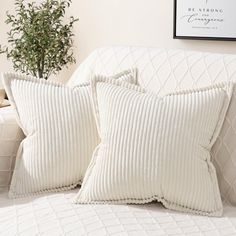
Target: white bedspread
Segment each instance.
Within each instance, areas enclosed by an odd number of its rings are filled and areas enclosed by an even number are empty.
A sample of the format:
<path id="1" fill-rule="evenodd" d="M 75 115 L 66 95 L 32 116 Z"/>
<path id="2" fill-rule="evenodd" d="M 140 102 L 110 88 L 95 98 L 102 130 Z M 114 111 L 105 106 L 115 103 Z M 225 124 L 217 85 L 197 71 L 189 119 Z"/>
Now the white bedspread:
<path id="1" fill-rule="evenodd" d="M 77 236 L 88 235 L 96 236 L 109 235 L 132 235 L 139 236 L 151 235 L 155 236 L 164 235 L 176 235 L 207 236 L 236 235 L 236 207 L 225 206 L 224 216 L 221 218 L 211 218 L 193 215 L 188 215 L 164 209 L 160 204 L 156 203 L 145 205 L 76 205 L 71 203 L 71 199 L 75 194 L 77 190 L 69 192 L 58 193 L 28 198 L 12 200 L 8 199 L 7 193 L 0 194 L 0 235 L 20 235 L 24 236 L 45 235 L 51 236 L 56 235 L 73 235 Z"/>

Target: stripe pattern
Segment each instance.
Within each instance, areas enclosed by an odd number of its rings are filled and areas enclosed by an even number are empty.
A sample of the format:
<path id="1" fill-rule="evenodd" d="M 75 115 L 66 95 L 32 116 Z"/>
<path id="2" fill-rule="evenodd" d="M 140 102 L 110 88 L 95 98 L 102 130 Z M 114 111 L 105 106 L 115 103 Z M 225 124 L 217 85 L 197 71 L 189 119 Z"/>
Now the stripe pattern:
<path id="1" fill-rule="evenodd" d="M 90 160 L 94 149 L 100 140 L 97 130 L 92 108 L 90 96 L 91 85 L 88 83 L 80 85 L 72 89 L 62 85 L 21 75 L 11 74 L 4 74 L 4 80 L 5 88 L 12 105 L 16 112 L 19 124 L 27 137 L 22 142 L 18 151 L 16 164 L 9 192 L 9 197 L 21 197 L 40 193 L 70 189 L 81 183 Z M 131 82 L 135 82 L 136 69 L 132 69 L 116 76 L 113 78 Z"/>
<path id="2" fill-rule="evenodd" d="M 222 214 L 222 204 L 215 171 L 210 159 L 210 151 L 220 131 L 231 97 L 232 85 L 227 83 L 207 88 L 180 92 L 162 97 L 149 93 L 145 93 L 134 87 L 133 89 L 126 85 L 120 86 L 115 82 L 105 81 L 98 77 L 93 80 L 92 86 L 94 107 L 100 131 L 101 143 L 95 151 L 81 188 L 74 201 L 78 203 L 125 203 L 142 204 L 156 200 L 162 202 L 166 208 L 200 214 L 218 216 Z"/>

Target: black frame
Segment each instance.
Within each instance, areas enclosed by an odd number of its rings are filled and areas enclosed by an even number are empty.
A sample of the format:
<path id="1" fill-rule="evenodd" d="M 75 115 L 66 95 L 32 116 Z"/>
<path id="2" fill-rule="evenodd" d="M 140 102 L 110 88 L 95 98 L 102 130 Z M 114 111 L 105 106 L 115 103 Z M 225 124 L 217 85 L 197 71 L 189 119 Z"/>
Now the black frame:
<path id="1" fill-rule="evenodd" d="M 178 0 L 174 0 L 174 6 L 173 23 L 173 38 L 175 39 L 179 39 L 196 40 L 207 40 L 224 41 L 236 41 L 236 38 L 220 37 L 209 37 L 193 36 L 177 36 L 176 33 L 176 28 L 177 20 L 176 22 L 177 10 L 177 5 Z"/>

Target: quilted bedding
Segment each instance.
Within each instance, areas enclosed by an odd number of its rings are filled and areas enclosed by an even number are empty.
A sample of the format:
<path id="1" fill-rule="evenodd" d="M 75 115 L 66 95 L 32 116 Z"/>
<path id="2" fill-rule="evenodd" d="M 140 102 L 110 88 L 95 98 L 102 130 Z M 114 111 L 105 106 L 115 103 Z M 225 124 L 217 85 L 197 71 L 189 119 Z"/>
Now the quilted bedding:
<path id="1" fill-rule="evenodd" d="M 93 236 L 113 235 L 120 236 L 145 236 L 149 235 L 156 236 L 162 235 L 187 236 L 236 236 L 236 208 L 224 204 L 224 214 L 222 218 L 205 217 L 193 215 L 189 215 L 167 210 L 160 204 L 155 203 L 146 205 L 73 205 L 71 200 L 78 190 L 68 192 L 58 193 L 22 199 L 8 199 L 6 191 L 0 194 L 0 236 L 20 235 L 25 236 L 43 235 L 48 236 L 58 235 Z M 129 47 L 107 47 L 96 51 L 80 66 L 68 84 L 74 86 L 79 78 L 90 78 L 91 73 L 109 75 L 114 74 L 130 67 L 138 68 L 139 74 L 139 85 L 160 95 L 173 91 L 184 89 L 200 87 L 220 82 L 223 80 L 236 81 L 236 60 L 235 55 L 225 55 L 191 52 L 186 52 L 179 50 L 172 50 Z M 0 124 L 2 139 L 0 151 L 5 153 L 0 153 L 1 163 L 0 173 L 4 182 L 0 184 L 0 192 L 9 185 L 17 148 L 24 137 L 11 114 L 7 107 L 5 111 L 1 109 Z M 227 146 L 225 142 L 235 134 L 235 128 L 232 132 L 227 132 L 220 142 L 221 147 L 230 158 L 235 152 L 235 145 Z M 224 181 L 230 183 L 225 191 L 229 194 L 231 184 L 236 182 L 234 176 L 230 173 Z M 235 166 L 231 159 L 228 163 L 219 163 L 220 167 Z M 228 120 L 229 126 L 235 127 L 235 117 Z"/>
<path id="2" fill-rule="evenodd" d="M 7 193 L 0 194 L 0 235 L 6 236 L 17 235 L 27 236 L 42 235 L 52 236 L 55 235 L 70 235 L 81 236 L 85 235 L 98 236 L 109 235 L 129 236 L 127 235 L 144 236 L 148 235 L 157 236 L 161 235 L 196 236 L 207 236 L 236 235 L 236 208 L 225 205 L 223 218 L 205 217 L 193 215 L 188 215 L 164 209 L 160 204 L 156 203 L 145 205 L 77 205 L 70 203 L 77 190 L 74 191 L 50 194 L 35 197 L 20 199 L 8 199 Z"/>

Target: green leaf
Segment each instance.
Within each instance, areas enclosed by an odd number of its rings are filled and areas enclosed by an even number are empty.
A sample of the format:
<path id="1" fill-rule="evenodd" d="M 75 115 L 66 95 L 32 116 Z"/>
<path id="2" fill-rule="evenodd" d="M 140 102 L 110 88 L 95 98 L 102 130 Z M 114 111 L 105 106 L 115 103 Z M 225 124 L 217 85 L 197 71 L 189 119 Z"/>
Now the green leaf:
<path id="1" fill-rule="evenodd" d="M 10 25 L 11 29 L 8 33 L 8 46 L 3 49 L 0 44 L 0 53 L 5 53 L 8 59 L 12 60 L 14 69 L 18 71 L 47 79 L 52 74 L 56 74 L 65 66 L 69 64 L 75 63 L 75 59 L 73 55 L 73 29 L 74 23 L 78 21 L 78 19 L 71 16 L 68 23 L 64 23 L 65 19 L 65 11 L 69 6 L 70 8 L 71 0 L 45 0 L 38 4 L 34 2 L 27 3 L 27 0 L 15 0 L 16 15 L 7 14 L 6 24 Z"/>

